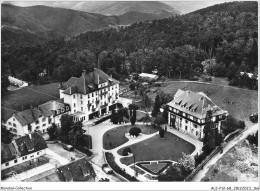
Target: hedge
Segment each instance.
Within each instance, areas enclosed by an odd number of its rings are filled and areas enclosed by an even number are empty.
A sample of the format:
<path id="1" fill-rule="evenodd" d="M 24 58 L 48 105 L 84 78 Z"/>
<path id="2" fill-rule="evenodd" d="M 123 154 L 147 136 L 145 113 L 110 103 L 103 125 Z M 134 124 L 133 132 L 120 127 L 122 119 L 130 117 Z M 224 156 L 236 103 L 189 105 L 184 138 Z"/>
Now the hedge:
<path id="1" fill-rule="evenodd" d="M 113 154 L 106 152 L 105 151 L 105 155 L 107 162 L 109 165 L 114 171 L 130 181 L 134 182 L 138 182 L 138 180 L 134 177 L 128 174 L 119 167 L 114 160 L 114 158 Z"/>

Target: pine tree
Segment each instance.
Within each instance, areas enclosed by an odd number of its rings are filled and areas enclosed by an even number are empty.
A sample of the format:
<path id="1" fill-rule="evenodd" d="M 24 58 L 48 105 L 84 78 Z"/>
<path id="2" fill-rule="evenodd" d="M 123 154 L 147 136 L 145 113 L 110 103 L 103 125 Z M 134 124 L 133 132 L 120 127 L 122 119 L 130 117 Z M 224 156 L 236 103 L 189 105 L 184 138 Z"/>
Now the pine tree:
<path id="1" fill-rule="evenodd" d="M 155 117 L 156 117 L 156 116 L 160 111 L 160 105 L 161 107 L 160 98 L 158 94 L 157 95 L 155 99 L 154 107 L 152 112 L 152 116 Z"/>
<path id="2" fill-rule="evenodd" d="M 214 128 L 214 122 L 212 120 L 212 110 L 208 110 L 207 113 L 205 120 L 205 125 L 203 131 L 204 135 L 203 142 L 203 148 L 202 148 L 205 153 L 209 153 L 215 148 L 217 144 L 216 139 L 217 129 Z"/>

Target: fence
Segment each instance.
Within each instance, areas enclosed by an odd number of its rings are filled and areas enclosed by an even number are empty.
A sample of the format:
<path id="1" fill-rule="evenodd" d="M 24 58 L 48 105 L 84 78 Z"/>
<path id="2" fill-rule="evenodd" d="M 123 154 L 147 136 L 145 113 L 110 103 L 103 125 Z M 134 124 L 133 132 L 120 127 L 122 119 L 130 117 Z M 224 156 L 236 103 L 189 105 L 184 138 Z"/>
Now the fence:
<path id="1" fill-rule="evenodd" d="M 197 174 L 199 170 L 203 169 L 203 166 L 216 154 L 221 150 L 221 147 L 217 147 L 216 149 L 212 151 L 210 155 L 206 157 L 207 158 L 203 160 L 201 164 L 198 165 L 191 173 L 184 181 L 191 181 L 196 174 Z"/>

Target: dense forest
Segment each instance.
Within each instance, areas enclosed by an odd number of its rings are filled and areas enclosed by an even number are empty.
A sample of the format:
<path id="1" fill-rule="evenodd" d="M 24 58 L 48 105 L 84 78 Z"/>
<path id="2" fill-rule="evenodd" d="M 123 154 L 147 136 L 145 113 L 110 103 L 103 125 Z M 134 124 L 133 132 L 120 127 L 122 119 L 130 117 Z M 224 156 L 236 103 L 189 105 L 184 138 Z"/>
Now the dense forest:
<path id="1" fill-rule="evenodd" d="M 258 59 L 258 17 L 257 2 L 230 2 L 206 8 L 184 15 L 146 22 L 138 22 L 126 27 L 113 27 L 95 31 L 86 32 L 69 39 L 58 39 L 35 45 L 17 46 L 13 44 L 2 43 L 2 73 L 12 75 L 24 80 L 32 82 L 62 81 L 67 80 L 72 76 L 80 76 L 82 69 L 90 70 L 98 65 L 101 69 L 119 79 L 132 72 L 146 72 L 150 73 L 153 69 L 158 69 L 159 75 L 174 78 L 194 79 L 202 74 L 203 70 L 202 61 L 211 58 L 216 58 L 217 63 L 214 70 L 220 70 L 225 72 L 216 72 L 212 75 L 228 76 L 229 81 L 233 79 L 238 71 L 257 73 Z M 47 70 L 47 76 L 39 77 L 39 73 L 43 71 L 43 69 Z"/>

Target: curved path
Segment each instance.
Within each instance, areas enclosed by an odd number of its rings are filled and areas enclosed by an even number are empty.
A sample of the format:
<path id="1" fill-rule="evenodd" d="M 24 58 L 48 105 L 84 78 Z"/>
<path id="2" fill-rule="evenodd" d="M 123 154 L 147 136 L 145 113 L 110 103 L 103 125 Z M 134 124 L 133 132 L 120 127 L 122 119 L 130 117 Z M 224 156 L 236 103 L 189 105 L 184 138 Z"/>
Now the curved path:
<path id="1" fill-rule="evenodd" d="M 138 138 L 134 139 L 129 139 L 129 141 L 111 150 L 106 150 L 104 149 L 105 152 L 109 152 L 113 154 L 115 157 L 115 161 L 121 168 L 126 170 L 126 172 L 132 176 L 135 176 L 135 173 L 133 169 L 126 165 L 121 163 L 120 159 L 125 157 L 118 154 L 118 150 L 127 146 L 143 141 L 152 137 L 159 134 L 159 132 L 154 132 L 156 133 L 148 134 L 150 135 L 142 134 Z M 175 129 L 168 127 L 168 129 L 167 131 L 177 136 L 194 145 L 195 146 L 195 150 L 194 151 L 191 155 L 195 155 L 197 153 L 202 149 L 203 143 L 200 141 Z M 137 178 L 142 181 L 152 181 L 148 179 L 144 176 L 148 173 L 146 173 L 142 175 L 140 174 L 138 174 Z M 138 122 L 135 124 L 144 124 L 139 122 Z M 116 125 L 116 127 L 120 126 L 121 125 Z M 104 134 L 103 132 L 102 136 L 103 138 L 103 134 Z"/>
<path id="2" fill-rule="evenodd" d="M 223 149 L 223 153 L 220 154 L 220 153 L 217 154 L 209 161 L 208 162 L 201 171 L 198 172 L 191 181 L 194 182 L 194 181 L 197 182 L 201 180 L 205 175 L 211 166 L 212 165 L 213 165 L 224 155 L 231 149 L 239 142 L 243 140 L 249 135 L 257 131 L 259 126 L 259 124 L 255 124 L 244 131 L 237 137 L 233 140 L 228 143 Z"/>

